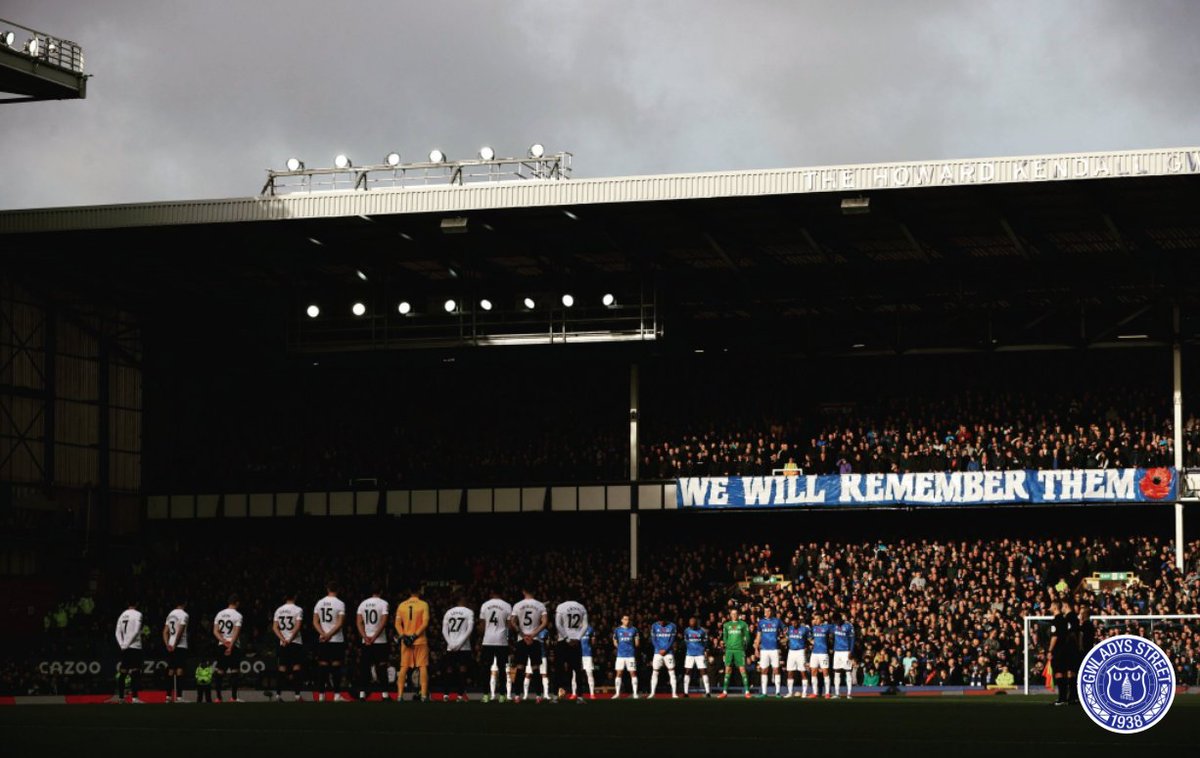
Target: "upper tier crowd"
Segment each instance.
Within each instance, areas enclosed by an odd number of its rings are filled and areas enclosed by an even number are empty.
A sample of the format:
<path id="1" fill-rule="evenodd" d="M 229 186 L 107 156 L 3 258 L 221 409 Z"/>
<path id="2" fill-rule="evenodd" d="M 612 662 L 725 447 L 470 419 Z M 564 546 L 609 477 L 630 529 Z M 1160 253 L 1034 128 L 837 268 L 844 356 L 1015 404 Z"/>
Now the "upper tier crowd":
<path id="1" fill-rule="evenodd" d="M 667 479 L 683 476 L 767 474 L 788 469 L 814 474 L 1172 466 L 1174 454 L 1170 408 L 1164 399 L 1128 390 L 1073 395 L 959 394 L 923 399 L 909 397 L 786 409 L 709 423 L 707 412 L 644 411 L 638 471 L 641 479 Z M 629 475 L 628 429 L 622 425 L 618 407 L 601 412 L 568 405 L 538 413 L 513 411 L 506 422 L 495 418 L 503 410 L 477 408 L 477 421 L 463 408 L 427 415 L 411 408 L 349 411 L 336 405 L 299 414 L 281 414 L 273 421 L 212 430 L 211 444 L 190 443 L 180 434 L 146 470 L 151 491 L 294 491 L 298 489 L 446 486 L 625 480 Z M 1184 423 L 1184 465 L 1200 467 L 1200 417 L 1190 416 Z"/>

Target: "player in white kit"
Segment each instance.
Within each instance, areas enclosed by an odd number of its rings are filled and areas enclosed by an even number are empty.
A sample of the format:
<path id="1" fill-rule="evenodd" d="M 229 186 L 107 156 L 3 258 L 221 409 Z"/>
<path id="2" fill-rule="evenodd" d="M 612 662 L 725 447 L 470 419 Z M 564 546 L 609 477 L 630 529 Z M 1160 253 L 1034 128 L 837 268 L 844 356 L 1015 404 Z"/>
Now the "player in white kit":
<path id="1" fill-rule="evenodd" d="M 337 595 L 338 585 L 332 581 L 327 584 L 327 595 L 314 603 L 313 626 L 318 635 L 317 656 L 320 675 L 320 691 L 324 692 L 325 701 L 341 701 L 343 698 L 338 690 L 341 666 L 345 658 L 345 647 L 343 627 L 345 622 L 345 604 Z"/>
<path id="2" fill-rule="evenodd" d="M 520 639 L 516 642 L 516 651 L 510 676 L 513 680 L 521 668 L 525 669 L 523 697 L 528 698 L 533 671 L 540 668 L 542 660 L 541 646 L 536 637 L 548 625 L 548 615 L 545 605 L 534 598 L 531 590 L 525 589 L 523 593 L 523 599 L 514 605 L 510 623 L 520 635 Z"/>
<path id="3" fill-rule="evenodd" d="M 474 628 L 474 612 L 468 607 L 466 599 L 460 598 L 457 606 L 450 609 L 443 615 L 442 634 L 447 646 L 445 663 L 446 671 L 446 685 L 443 690 L 444 699 L 455 697 L 461 702 L 467 701 L 466 688 L 466 675 L 471 659 L 471 638 Z"/>
<path id="4" fill-rule="evenodd" d="M 137 608 L 137 602 L 130 602 L 126 610 L 121 613 L 116 623 L 115 636 L 119 649 L 117 703 L 123 703 L 125 695 L 125 679 L 129 678 L 131 690 L 131 703 L 141 703 L 138 687 L 143 661 L 142 637 L 143 615 Z"/>
<path id="5" fill-rule="evenodd" d="M 167 674 L 172 677 L 172 688 L 167 694 L 167 702 L 182 702 L 182 679 L 185 667 L 188 648 L 188 628 L 189 616 L 186 611 L 186 602 L 180 602 L 168 615 L 164 624 L 162 635 L 166 653 Z"/>
<path id="6" fill-rule="evenodd" d="M 557 697 L 563 697 L 575 682 L 582 681 L 584 674 L 582 658 L 582 639 L 589 628 L 587 611 L 583 605 L 575 601 L 565 601 L 556 606 L 555 625 L 558 637 L 556 668 L 558 676 Z M 576 699 L 580 703 L 586 703 L 584 699 Z"/>
<path id="7" fill-rule="evenodd" d="M 489 675 L 490 696 L 486 700 L 495 700 L 497 680 L 500 671 L 503 671 L 506 689 L 506 697 L 512 699 L 512 679 L 510 675 L 509 650 L 509 620 L 512 614 L 512 606 L 501 598 L 498 593 L 493 593 L 491 598 L 482 605 L 479 614 L 479 624 L 483 631 L 481 664 L 485 673 Z"/>
<path id="8" fill-rule="evenodd" d="M 377 586 L 373 589 L 372 596 L 362 601 L 356 611 L 356 623 L 361 643 L 359 700 L 366 700 L 368 688 L 380 690 L 385 701 L 389 699 L 386 670 L 389 654 L 388 634 L 389 606 L 388 602 L 382 598 L 382 588 Z"/>
<path id="9" fill-rule="evenodd" d="M 277 653 L 277 664 L 280 680 L 278 689 L 281 700 L 284 680 L 289 684 L 293 691 L 295 702 L 302 701 L 301 686 L 302 668 L 304 661 L 302 630 L 303 623 L 303 611 L 295 602 L 295 593 L 287 593 L 284 604 L 275 610 L 273 617 L 272 630 L 279 642 Z"/>
<path id="10" fill-rule="evenodd" d="M 231 702 L 241 702 L 238 697 L 238 688 L 241 664 L 243 657 L 241 642 L 241 634 L 244 616 L 238 611 L 239 601 L 238 595 L 234 594 L 229 597 L 229 606 L 214 616 L 213 633 L 219 645 L 216 661 L 216 674 L 214 678 L 214 690 L 217 702 L 222 702 L 222 692 L 223 680 L 228 680 L 230 687 Z"/>

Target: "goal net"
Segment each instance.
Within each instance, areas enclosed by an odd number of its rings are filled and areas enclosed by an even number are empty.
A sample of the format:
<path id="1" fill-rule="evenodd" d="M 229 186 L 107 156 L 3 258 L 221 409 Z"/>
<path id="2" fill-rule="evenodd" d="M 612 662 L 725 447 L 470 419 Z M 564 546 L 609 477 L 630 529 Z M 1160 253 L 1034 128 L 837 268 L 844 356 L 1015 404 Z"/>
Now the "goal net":
<path id="1" fill-rule="evenodd" d="M 1165 651 L 1177 670 L 1177 685 L 1194 685 L 1200 665 L 1200 614 L 1181 614 L 1177 615 L 1093 615 L 1091 619 L 1095 626 L 1097 642 L 1119 634 L 1133 634 L 1151 640 Z M 1049 629 L 1052 615 L 1023 616 L 1023 694 L 1047 692 L 1047 677 Z"/>

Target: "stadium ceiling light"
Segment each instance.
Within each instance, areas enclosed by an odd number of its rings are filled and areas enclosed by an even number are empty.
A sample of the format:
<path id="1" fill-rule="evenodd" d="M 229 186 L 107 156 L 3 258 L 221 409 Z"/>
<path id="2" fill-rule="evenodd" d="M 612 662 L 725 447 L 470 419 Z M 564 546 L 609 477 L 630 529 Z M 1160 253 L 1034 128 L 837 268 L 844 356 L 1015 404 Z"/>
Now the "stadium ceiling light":
<path id="1" fill-rule="evenodd" d="M 569 219 L 573 221 L 578 221 L 578 216 L 570 210 L 564 210 L 563 212 L 565 216 Z"/>
<path id="2" fill-rule="evenodd" d="M 367 281 L 368 279 L 367 275 L 361 270 L 356 270 L 355 272 L 358 278 L 363 281 Z"/>
<path id="3" fill-rule="evenodd" d="M 0 36 L 0 43 L 7 47 L 12 47 L 15 40 L 15 34 L 11 31 L 4 31 Z"/>
<path id="4" fill-rule="evenodd" d="M 398 310 L 401 315 L 410 315 L 412 308 L 411 304 L 407 301 L 401 301 L 398 306 Z"/>
<path id="5" fill-rule="evenodd" d="M 318 317 L 320 313 L 320 308 L 315 304 L 311 304 L 306 308 L 306 313 L 309 317 L 314 319 Z"/>
<path id="6" fill-rule="evenodd" d="M 335 167 L 339 169 L 346 169 L 352 167 L 352 163 L 348 156 L 344 154 L 338 154 L 334 160 Z"/>
<path id="7" fill-rule="evenodd" d="M 479 151 L 479 156 L 482 160 L 489 161 L 495 159 L 495 152 L 493 148 L 485 145 Z"/>
<path id="8" fill-rule="evenodd" d="M 431 150 L 428 156 L 429 162 L 434 163 L 442 163 L 447 160 L 446 156 L 442 150 L 434 148 L 436 149 Z"/>
<path id="9" fill-rule="evenodd" d="M 842 199 L 840 205 L 842 213 L 848 215 L 869 213 L 870 209 L 870 197 L 851 197 Z"/>
<path id="10" fill-rule="evenodd" d="M 865 343 L 853 343 L 851 347 L 855 349 L 865 348 Z"/>
<path id="11" fill-rule="evenodd" d="M 575 301 L 573 296 L 569 293 L 562 296 L 561 301 L 564 307 L 569 308 L 573 306 Z"/>
<path id="12" fill-rule="evenodd" d="M 545 153 L 545 147 L 540 143 L 534 143 L 529 147 L 528 152 L 529 157 L 536 159 L 539 159 L 543 157 Z"/>
<path id="13" fill-rule="evenodd" d="M 536 303 L 533 299 L 529 297 L 525 297 L 523 301 L 524 307 L 528 310 L 532 310 L 536 307 Z"/>
<path id="14" fill-rule="evenodd" d="M 1135 340 L 1148 339 L 1148 334 L 1121 334 L 1116 337 L 1120 340 Z"/>
<path id="15" fill-rule="evenodd" d="M 485 298 L 480 301 L 480 306 L 482 310 L 487 311 L 491 311 L 493 306 L 491 301 Z"/>
<path id="16" fill-rule="evenodd" d="M 602 301 L 603 305 L 607 307 L 611 307 L 615 305 L 616 301 L 614 295 L 610 293 L 603 294 Z"/>
<path id="17" fill-rule="evenodd" d="M 364 315 L 366 311 L 366 306 L 361 302 L 355 302 L 352 307 L 352 312 L 355 316 L 360 317 Z"/>
<path id="18" fill-rule="evenodd" d="M 457 309 L 457 304 L 455 300 L 451 299 L 447 299 L 444 304 L 444 310 L 448 313 L 452 313 Z"/>
<path id="19" fill-rule="evenodd" d="M 36 37 L 32 37 L 27 42 L 25 46 L 25 52 L 32 56 L 38 56 L 40 49 L 40 42 Z"/>
<path id="20" fill-rule="evenodd" d="M 290 171 L 299 171 L 305 168 L 304 162 L 293 156 L 286 161 L 286 168 Z"/>
<path id="21" fill-rule="evenodd" d="M 401 157 L 399 153 L 395 151 L 388 153 L 385 159 L 386 163 L 390 166 L 395 167 L 399 165 L 401 161 Z"/>

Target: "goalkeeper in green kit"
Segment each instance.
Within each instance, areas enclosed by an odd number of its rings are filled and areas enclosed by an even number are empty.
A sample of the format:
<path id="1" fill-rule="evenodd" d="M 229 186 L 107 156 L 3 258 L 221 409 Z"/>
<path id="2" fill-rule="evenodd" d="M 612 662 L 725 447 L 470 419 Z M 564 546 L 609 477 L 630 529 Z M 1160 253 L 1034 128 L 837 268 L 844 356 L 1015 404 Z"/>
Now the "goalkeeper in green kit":
<path id="1" fill-rule="evenodd" d="M 725 668 L 723 688 L 718 698 L 726 698 L 733 667 L 738 669 L 744 689 L 744 698 L 750 698 L 751 694 L 745 667 L 745 648 L 750 636 L 750 631 L 746 622 L 740 619 L 738 609 L 730 609 L 730 620 L 725 622 L 722 627 L 722 637 L 725 649 Z"/>

